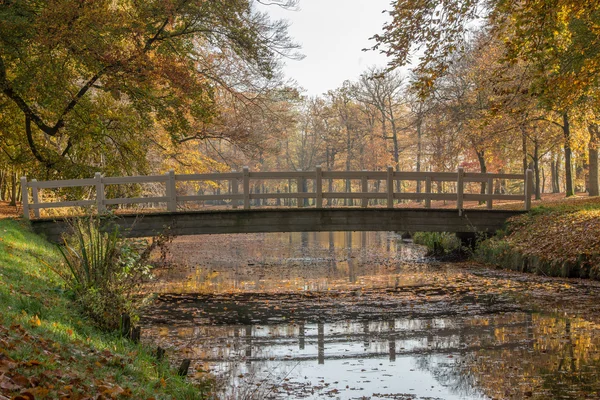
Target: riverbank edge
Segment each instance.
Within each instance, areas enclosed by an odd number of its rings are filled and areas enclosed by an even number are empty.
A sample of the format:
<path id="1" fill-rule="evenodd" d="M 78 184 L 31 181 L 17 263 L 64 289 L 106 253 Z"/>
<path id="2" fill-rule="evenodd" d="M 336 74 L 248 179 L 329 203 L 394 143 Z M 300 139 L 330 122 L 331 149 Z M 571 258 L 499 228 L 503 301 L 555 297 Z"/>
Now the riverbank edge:
<path id="1" fill-rule="evenodd" d="M 96 328 L 81 314 L 51 267 L 52 263 L 58 263 L 60 258 L 57 248 L 33 232 L 27 222 L 17 219 L 0 219 L 0 400 L 19 398 L 85 398 L 90 395 L 116 399 L 125 398 L 148 399 L 204 399 L 210 397 L 210 379 L 204 384 L 195 384 L 177 375 L 177 371 L 166 360 L 158 361 L 154 350 L 149 345 L 137 344 L 114 333 L 105 332 Z"/>
<path id="2" fill-rule="evenodd" d="M 420 233 L 416 235 L 415 243 L 422 244 L 428 247 L 430 255 L 435 258 L 440 258 L 444 261 L 451 261 L 459 255 L 469 254 L 472 260 L 498 268 L 553 277 L 595 279 L 600 281 L 600 197 L 591 198 L 586 197 L 543 203 L 533 208 L 529 213 L 514 217 L 508 220 L 505 229 L 488 238 L 483 236 L 476 240 L 472 249 L 466 249 L 453 234 L 434 234 Z"/>

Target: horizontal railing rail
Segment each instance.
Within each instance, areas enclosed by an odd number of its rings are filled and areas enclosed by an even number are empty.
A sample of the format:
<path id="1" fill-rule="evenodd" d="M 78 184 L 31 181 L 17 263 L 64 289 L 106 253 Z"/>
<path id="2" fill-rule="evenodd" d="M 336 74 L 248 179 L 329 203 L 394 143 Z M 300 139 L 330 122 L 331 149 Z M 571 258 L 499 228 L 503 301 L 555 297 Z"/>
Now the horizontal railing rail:
<path id="1" fill-rule="evenodd" d="M 533 171 L 527 170 L 525 174 L 467 173 L 460 167 L 457 173 L 447 172 L 415 172 L 395 171 L 389 166 L 386 171 L 325 171 L 319 166 L 313 171 L 252 172 L 245 166 L 241 172 L 190 174 L 176 174 L 172 170 L 163 175 L 118 177 L 105 177 L 98 173 L 91 179 L 40 181 L 34 180 L 28 181 L 26 177 L 21 178 L 23 208 L 24 218 L 29 219 L 31 210 L 36 218 L 40 218 L 40 210 L 45 209 L 69 207 L 95 207 L 98 213 L 107 212 L 107 206 L 141 204 L 166 203 L 167 212 L 176 212 L 181 203 L 197 201 L 214 201 L 229 202 L 232 208 L 250 209 L 252 200 L 287 199 L 291 200 L 296 199 L 298 208 L 307 206 L 307 200 L 312 200 L 315 208 L 324 208 L 325 200 L 342 199 L 360 200 L 360 207 L 367 208 L 370 200 L 378 200 L 393 209 L 396 200 L 423 200 L 425 208 L 431 208 L 431 201 L 456 201 L 456 208 L 462 213 L 465 201 L 485 202 L 488 209 L 492 209 L 494 200 L 524 201 L 524 210 L 530 210 L 533 190 Z M 164 185 L 164 196 L 106 198 L 106 186 L 111 185 L 144 184 L 142 183 L 156 183 Z M 95 198 L 85 200 L 46 202 L 40 202 L 40 190 L 49 189 L 73 188 L 76 187 L 95 187 Z M 177 192 L 177 183 L 188 182 L 219 182 L 229 181 L 229 189 L 228 193 L 208 195 L 204 194 L 192 195 Z M 267 181 L 270 180 L 288 180 L 287 192 L 255 193 L 251 192 L 251 181 Z M 523 181 L 523 194 L 494 193 L 494 183 L 497 179 Z M 360 181 L 360 191 L 352 192 L 350 184 L 346 186 L 350 191 L 324 191 L 323 181 L 340 180 Z M 424 190 L 417 192 L 409 192 L 397 190 L 399 181 L 417 181 L 425 183 Z M 456 188 L 452 193 L 432 192 L 433 182 L 453 182 Z M 473 193 L 465 192 L 465 183 L 486 183 L 485 193 Z M 374 185 L 369 186 L 369 181 L 379 181 L 375 191 L 371 191 Z M 292 181 L 296 182 L 296 192 L 291 192 Z M 307 191 L 308 181 L 312 182 L 311 191 Z M 381 186 L 386 189 L 380 192 Z"/>

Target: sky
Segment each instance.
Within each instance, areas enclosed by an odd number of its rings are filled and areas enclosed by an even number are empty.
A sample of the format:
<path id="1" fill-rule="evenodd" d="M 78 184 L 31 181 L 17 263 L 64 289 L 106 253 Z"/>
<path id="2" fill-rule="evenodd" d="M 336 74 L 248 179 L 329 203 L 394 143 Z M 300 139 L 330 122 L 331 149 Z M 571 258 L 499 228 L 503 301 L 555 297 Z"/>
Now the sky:
<path id="1" fill-rule="evenodd" d="M 387 62 L 386 57 L 375 51 L 362 52 L 362 48 L 371 48 L 375 41 L 369 40 L 374 34 L 381 33 L 382 27 L 389 17 L 381 11 L 390 8 L 390 0 L 299 0 L 298 11 L 285 10 L 276 6 L 260 7 L 269 13 L 273 19 L 284 19 L 290 22 L 289 32 L 291 37 L 302 46 L 300 52 L 306 56 L 302 61 L 287 60 L 284 69 L 286 76 L 296 81 L 300 87 L 305 88 L 305 95 L 316 96 L 341 86 L 344 80 L 356 80 L 370 66 L 385 66 Z"/>

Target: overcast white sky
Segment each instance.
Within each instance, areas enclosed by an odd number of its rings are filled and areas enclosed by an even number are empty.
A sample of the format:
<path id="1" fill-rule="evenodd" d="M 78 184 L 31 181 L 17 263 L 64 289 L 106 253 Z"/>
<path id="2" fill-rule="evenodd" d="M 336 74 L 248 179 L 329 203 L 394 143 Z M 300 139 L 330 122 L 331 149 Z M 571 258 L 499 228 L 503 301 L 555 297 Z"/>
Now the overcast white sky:
<path id="1" fill-rule="evenodd" d="M 289 31 L 292 38 L 302 46 L 301 52 L 306 56 L 302 61 L 287 60 L 284 71 L 288 77 L 297 81 L 299 85 L 305 89 L 308 95 L 318 95 L 340 86 L 344 80 L 355 80 L 371 65 L 385 66 L 387 62 L 386 57 L 374 51 L 365 52 L 361 49 L 370 47 L 375 43 L 368 38 L 382 31 L 382 27 L 389 16 L 381 12 L 390 8 L 390 0 L 299 0 L 299 11 L 284 10 L 277 6 L 261 7 L 269 12 L 274 19 L 287 19 L 291 24 Z"/>

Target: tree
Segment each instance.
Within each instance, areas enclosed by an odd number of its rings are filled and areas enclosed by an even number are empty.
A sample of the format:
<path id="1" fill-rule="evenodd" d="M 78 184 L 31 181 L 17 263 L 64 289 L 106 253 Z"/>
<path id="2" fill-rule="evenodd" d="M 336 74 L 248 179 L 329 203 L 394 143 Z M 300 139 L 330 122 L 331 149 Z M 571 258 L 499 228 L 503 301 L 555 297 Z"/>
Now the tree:
<path id="1" fill-rule="evenodd" d="M 36 160 L 49 172 L 76 175 L 102 168 L 97 159 L 98 152 L 107 157 L 122 154 L 121 159 L 111 164 L 120 165 L 120 160 L 132 158 L 143 163 L 147 134 L 159 125 L 176 142 L 192 137 L 197 140 L 204 137 L 200 131 L 192 132 L 195 125 L 209 123 L 220 114 L 215 104 L 215 94 L 218 89 L 239 93 L 258 93 L 276 80 L 279 56 L 296 56 L 295 46 L 288 37 L 286 22 L 271 22 L 266 14 L 257 12 L 251 0 L 217 1 L 184 0 L 150 1 L 101 0 L 95 1 L 61 0 L 52 1 L 34 0 L 4 3 L 0 8 L 0 95 L 19 111 L 20 137 Z M 274 2 L 283 6 L 294 5 L 289 1 Z M 115 151 L 109 153 L 107 146 L 113 146 Z"/>
<path id="2" fill-rule="evenodd" d="M 396 170 L 398 171 L 400 167 L 399 155 L 401 151 L 398 139 L 399 132 L 401 129 L 399 116 L 401 115 L 404 100 L 403 96 L 405 84 L 403 77 L 397 72 L 387 72 L 383 69 L 371 67 L 361 75 L 357 88 L 356 94 L 358 100 L 364 103 L 369 104 L 376 108 L 380 115 L 380 119 L 382 130 L 382 137 L 386 140 L 391 140 L 393 145 L 392 153 Z M 388 136 L 388 122 L 391 130 L 391 136 Z"/>
<path id="3" fill-rule="evenodd" d="M 456 59 L 454 52 L 463 55 L 467 52 L 471 32 L 483 23 L 491 36 L 502 43 L 502 51 L 496 62 L 511 64 L 522 62 L 527 65 L 531 78 L 528 90 L 545 110 L 560 113 L 566 164 L 567 197 L 574 192 L 571 173 L 571 143 L 570 117 L 581 103 L 597 85 L 600 68 L 600 33 L 597 28 L 600 18 L 600 12 L 595 1 L 555 0 L 545 1 L 539 0 L 516 2 L 509 0 L 450 0 L 440 4 L 436 2 L 417 2 L 413 0 L 398 0 L 393 3 L 392 21 L 385 25 L 383 34 L 375 36 L 377 43 L 374 47 L 391 57 L 390 68 L 407 64 L 415 51 L 422 50 L 423 54 L 416 69 L 420 76 L 419 87 L 422 95 L 426 95 L 431 91 L 435 81 L 446 73 Z"/>

